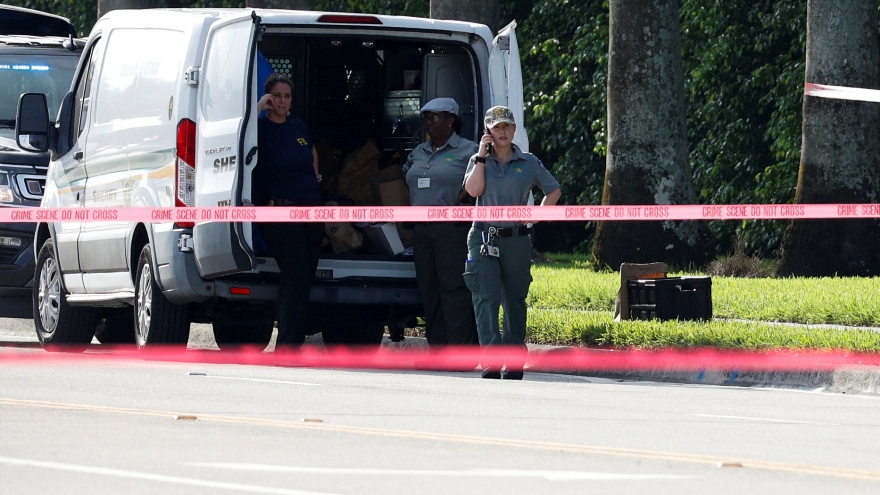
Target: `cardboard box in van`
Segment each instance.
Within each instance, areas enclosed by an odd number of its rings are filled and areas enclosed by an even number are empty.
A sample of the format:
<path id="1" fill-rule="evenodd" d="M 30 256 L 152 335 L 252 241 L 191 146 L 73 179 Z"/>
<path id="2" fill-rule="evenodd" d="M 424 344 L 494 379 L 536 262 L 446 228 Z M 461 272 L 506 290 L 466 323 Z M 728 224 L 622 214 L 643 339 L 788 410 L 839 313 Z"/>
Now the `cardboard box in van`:
<path id="1" fill-rule="evenodd" d="M 58 126 L 46 133 L 39 124 L 39 98 L 25 98 L 21 108 L 31 126 L 17 129 L 19 139 L 46 139 L 53 154 L 43 207 L 239 207 L 253 204 L 252 174 L 260 159 L 257 143 L 257 104 L 262 85 L 258 60 L 265 58 L 274 71 L 288 75 L 294 83 L 291 113 L 308 124 L 314 142 L 326 142 L 325 166 L 344 164 L 349 156 L 373 142 L 378 171 L 402 160 L 426 136 L 413 117 L 413 109 L 436 97 L 454 97 L 461 108 L 462 136 L 477 141 L 486 109 L 500 103 L 512 108 L 522 123 L 522 90 L 514 23 L 494 37 L 486 26 L 472 23 L 405 17 L 255 9 L 161 9 L 136 11 L 113 10 L 95 23 L 71 89 L 62 103 Z M 54 265 L 63 284 L 61 310 L 56 320 L 35 318 L 43 344 L 88 342 L 94 334 L 94 319 L 123 316 L 116 324 L 140 345 L 186 342 L 190 321 L 212 322 L 219 345 L 269 342 L 278 291 L 278 268 L 273 259 L 255 254 L 255 231 L 249 222 L 155 223 L 110 221 L 39 224 L 34 244 L 38 258 L 38 278 L 49 274 L 39 264 Z M 393 334 L 423 313 L 411 255 L 392 247 L 388 253 L 322 253 L 310 296 L 310 332 L 323 332 L 329 342 L 379 343 L 387 325 Z M 405 103 L 402 120 L 388 119 L 388 109 Z M 528 150 L 525 127 L 518 126 L 515 143 Z M 37 314 L 49 309 L 47 300 L 36 301 Z M 329 199 L 344 205 L 352 199 L 339 195 Z M 400 139 L 404 124 L 409 138 Z"/>

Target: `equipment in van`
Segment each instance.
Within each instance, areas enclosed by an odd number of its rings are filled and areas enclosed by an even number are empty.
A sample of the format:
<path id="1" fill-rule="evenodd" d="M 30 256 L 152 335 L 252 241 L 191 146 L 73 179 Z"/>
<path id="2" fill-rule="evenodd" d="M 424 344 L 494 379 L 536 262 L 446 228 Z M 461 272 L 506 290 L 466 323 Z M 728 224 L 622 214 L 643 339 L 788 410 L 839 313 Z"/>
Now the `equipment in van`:
<path id="1" fill-rule="evenodd" d="M 322 170 L 341 163 L 339 187 L 364 186 L 365 198 L 351 198 L 378 204 L 369 180 L 373 172 L 399 165 L 419 137 L 395 135 L 420 128 L 410 126 L 413 108 L 440 96 L 459 101 L 464 137 L 477 140 L 483 112 L 494 105 L 521 107 L 522 95 L 514 23 L 494 38 L 486 26 L 473 23 L 404 17 L 253 9 L 158 9 L 109 12 L 94 25 L 73 83 L 62 103 L 57 126 L 51 126 L 37 94 L 21 101 L 15 139 L 54 153 L 42 206 L 81 208 L 126 207 L 242 207 L 254 204 L 251 175 L 261 161 L 257 145 L 258 51 L 276 71 L 289 75 L 294 84 L 291 114 L 308 124 L 314 143 L 322 143 Z M 279 283 L 276 260 L 255 252 L 252 224 L 244 217 L 239 222 L 70 222 L 38 224 L 33 247 L 37 260 L 33 307 L 38 335 L 44 347 L 83 346 L 92 340 L 98 320 L 106 321 L 102 332 L 139 345 L 186 344 L 190 322 L 212 323 L 220 348 L 241 344 L 266 345 L 271 336 Z M 322 252 L 310 296 L 310 333 L 322 333 L 326 343 L 379 344 L 386 330 L 397 336 L 423 314 L 411 253 L 390 244 L 386 251 Z M 344 186 L 344 174 L 368 145 L 369 171 Z M 351 222 L 381 223 L 376 228 L 391 236 L 391 219 L 351 218 Z"/>

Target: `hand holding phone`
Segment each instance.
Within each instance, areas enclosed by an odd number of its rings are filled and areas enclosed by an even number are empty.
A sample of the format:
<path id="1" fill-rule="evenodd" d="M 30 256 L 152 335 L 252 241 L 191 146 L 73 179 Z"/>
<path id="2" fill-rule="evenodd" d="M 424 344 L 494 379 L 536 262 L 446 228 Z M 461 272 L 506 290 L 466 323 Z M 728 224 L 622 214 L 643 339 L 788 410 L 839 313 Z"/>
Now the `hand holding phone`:
<path id="1" fill-rule="evenodd" d="M 487 150 L 490 155 L 493 151 L 493 142 L 489 141 L 491 142 L 487 143 Z M 486 128 L 484 134 L 490 136 L 491 136 L 491 134 L 488 128 Z"/>

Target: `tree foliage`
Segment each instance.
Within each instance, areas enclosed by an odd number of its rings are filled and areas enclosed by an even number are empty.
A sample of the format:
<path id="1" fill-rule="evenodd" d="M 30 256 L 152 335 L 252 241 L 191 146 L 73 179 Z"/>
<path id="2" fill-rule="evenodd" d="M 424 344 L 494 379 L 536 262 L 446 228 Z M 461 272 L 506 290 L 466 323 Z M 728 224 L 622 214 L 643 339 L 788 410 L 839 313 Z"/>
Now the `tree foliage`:
<path id="1" fill-rule="evenodd" d="M 793 201 L 800 155 L 802 98 L 804 74 L 806 4 L 799 0 L 706 3 L 696 0 L 683 0 L 681 8 L 682 37 L 688 117 L 690 156 L 699 202 L 721 204 L 754 203 L 787 203 Z M 533 151 L 542 153 L 563 185 L 564 201 L 583 204 L 600 204 L 605 161 L 605 107 L 608 40 L 607 0 L 589 0 L 576 5 L 566 0 L 542 0 L 535 3 L 520 32 L 528 120 Z M 773 257 L 780 242 L 785 223 L 767 221 L 721 222 L 709 224 L 719 239 L 719 252 L 729 252 L 738 236 L 743 238 L 748 252 Z"/>
<path id="2" fill-rule="evenodd" d="M 78 35 L 83 37 L 87 36 L 97 19 L 97 0 L 3 0 L 7 4 L 50 13 L 68 18 L 74 26 Z"/>
<path id="3" fill-rule="evenodd" d="M 788 203 L 794 200 L 801 141 L 801 115 L 805 61 L 806 2 L 802 0 L 765 0 L 758 2 L 713 2 L 681 0 L 681 19 L 690 155 L 699 202 L 721 204 L 746 203 Z M 526 115 L 532 151 L 542 158 L 563 186 L 563 202 L 597 205 L 601 200 L 605 164 L 606 82 L 608 43 L 608 0 L 505 0 L 503 19 L 517 19 L 525 89 Z M 768 221 L 725 221 L 709 224 L 719 239 L 719 252 L 730 252 L 737 236 L 743 238 L 749 254 L 775 255 L 785 223 Z M 428 17 L 430 0 L 316 0 L 315 9 Z M 87 35 L 95 21 L 97 0 L 6 0 L 11 4 L 68 16 L 82 35 Z M 180 6 L 217 7 L 244 7 L 244 0 L 176 0 Z M 587 234 L 566 236 L 567 245 L 555 247 L 572 251 Z M 582 244 L 578 250 L 589 251 L 589 247 Z"/>
<path id="4" fill-rule="evenodd" d="M 689 103 L 689 131 L 690 153 L 697 190 L 704 203 L 726 204 L 749 203 L 789 203 L 794 199 L 800 153 L 805 50 L 806 2 L 795 0 L 708 3 L 695 0 L 682 0 L 682 34 L 686 77 L 685 86 Z M 768 221 L 724 221 L 710 224 L 721 241 L 720 251 L 728 252 L 737 237 L 743 237 L 747 251 L 767 256 L 774 254 L 779 245 L 785 223 Z"/>

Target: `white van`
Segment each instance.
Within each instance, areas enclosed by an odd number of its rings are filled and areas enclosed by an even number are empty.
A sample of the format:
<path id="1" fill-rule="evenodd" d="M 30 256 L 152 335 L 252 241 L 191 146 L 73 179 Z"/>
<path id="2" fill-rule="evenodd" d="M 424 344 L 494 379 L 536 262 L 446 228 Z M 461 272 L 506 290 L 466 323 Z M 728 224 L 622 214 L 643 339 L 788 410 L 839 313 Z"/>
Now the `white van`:
<path id="1" fill-rule="evenodd" d="M 258 77 L 260 55 L 295 83 L 292 114 L 307 122 L 314 140 L 340 160 L 371 142 L 381 151 L 380 167 L 398 167 L 408 152 L 424 138 L 418 114 L 420 106 L 434 97 L 453 97 L 459 102 L 464 123 L 462 135 L 477 141 L 485 110 L 498 103 L 521 109 L 522 92 L 513 22 L 494 39 L 485 25 L 418 18 L 295 11 L 239 9 L 212 10 L 111 11 L 96 23 L 54 129 L 38 94 L 23 95 L 20 105 L 16 139 L 36 150 L 53 152 L 42 207 L 88 207 L 250 206 L 252 172 L 258 161 L 256 108 L 262 84 Z M 38 224 L 34 245 L 37 256 L 34 311 L 37 333 L 43 345 L 84 345 L 96 335 L 101 342 L 186 343 L 191 322 L 212 322 L 218 345 L 269 342 L 279 281 L 275 261 L 261 254 L 250 223 L 207 222 L 195 224 L 72 221 Z M 311 294 L 312 332 L 324 332 L 325 341 L 341 343 L 379 343 L 387 325 L 393 334 L 422 314 L 411 254 L 374 252 L 322 253 Z"/>

